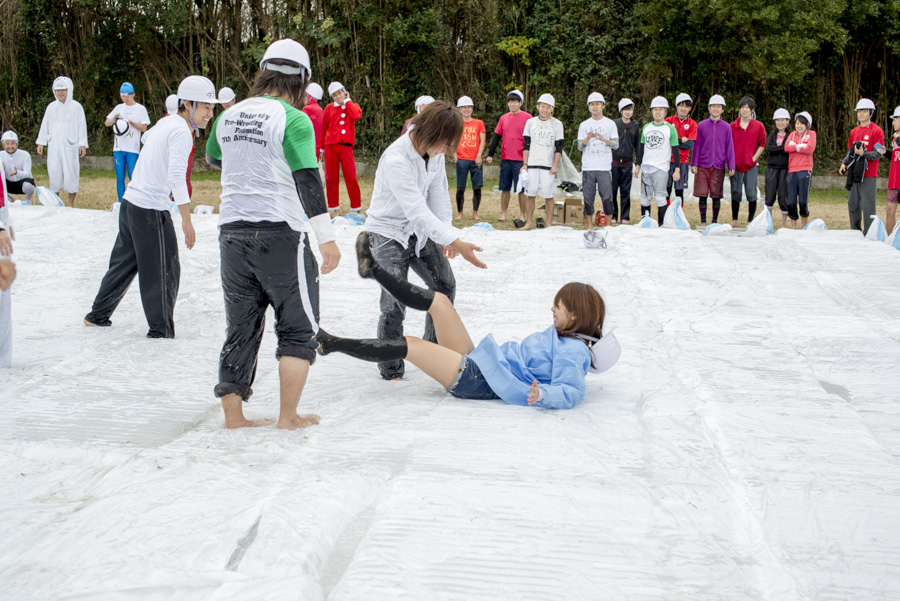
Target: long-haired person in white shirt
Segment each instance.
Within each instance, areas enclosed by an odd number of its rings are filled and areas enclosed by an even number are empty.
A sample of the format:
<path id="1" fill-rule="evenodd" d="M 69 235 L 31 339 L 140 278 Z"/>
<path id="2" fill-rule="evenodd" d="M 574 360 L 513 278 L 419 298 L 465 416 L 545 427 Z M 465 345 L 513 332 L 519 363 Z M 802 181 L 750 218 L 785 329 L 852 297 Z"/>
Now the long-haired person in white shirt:
<path id="1" fill-rule="evenodd" d="M 448 260 L 459 255 L 480 269 L 486 267 L 474 253 L 482 249 L 459 238 L 460 231 L 452 226 L 452 208 L 444 158 L 445 153 L 456 148 L 464 130 L 464 121 L 458 110 L 448 102 L 436 101 L 426 106 L 411 122 L 409 131 L 389 146 L 380 159 L 376 172 L 374 188 L 366 223 L 368 242 L 375 260 L 393 275 L 406 281 L 410 267 L 421 278 L 428 288 L 445 295 L 452 301 L 455 296 L 455 279 Z M 405 307 L 383 289 L 380 303 L 381 313 L 378 328 L 378 339 L 393 339 L 402 336 Z M 403 378 L 404 362 L 400 360 L 378 363 L 382 378 L 389 380 Z M 436 337 L 432 319 L 427 316 L 424 339 L 435 343 Z"/>
<path id="2" fill-rule="evenodd" d="M 102 281 L 91 311 L 83 318 L 86 326 L 111 326 L 110 318 L 136 275 L 138 275 L 143 309 L 149 325 L 148 338 L 175 338 L 174 310 L 180 279 L 180 266 L 177 241 L 170 206 L 173 198 L 180 212 L 186 247 L 190 249 L 194 246 L 195 236 L 189 207 L 190 199 L 185 176 L 196 130 L 205 127 L 213 116 L 213 106 L 217 103 L 215 86 L 203 76 L 190 76 L 181 82 L 178 89 L 179 108 L 177 114 L 168 116 L 160 120 L 147 138 L 119 211 L 119 232 L 110 257 L 109 268 Z"/>

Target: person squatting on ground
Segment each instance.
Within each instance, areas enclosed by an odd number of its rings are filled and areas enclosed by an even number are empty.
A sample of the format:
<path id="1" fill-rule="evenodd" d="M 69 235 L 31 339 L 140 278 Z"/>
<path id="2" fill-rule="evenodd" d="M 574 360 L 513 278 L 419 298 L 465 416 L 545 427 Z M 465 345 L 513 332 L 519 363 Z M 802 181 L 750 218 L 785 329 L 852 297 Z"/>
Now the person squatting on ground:
<path id="1" fill-rule="evenodd" d="M 525 193 L 525 218 L 514 221 L 516 227 L 525 230 L 531 229 L 534 224 L 535 199 L 539 195 L 545 199 L 546 217 L 548 221 L 553 221 L 555 177 L 558 170 L 564 143 L 564 131 L 563 124 L 552 116 L 555 106 L 555 98 L 550 94 L 542 94 L 537 102 L 538 116 L 530 118 L 526 123 L 523 132 L 524 143 L 522 172 L 528 171 L 528 183 Z"/>
<path id="2" fill-rule="evenodd" d="M 613 201 L 612 224 L 616 225 L 620 221 L 624 224 L 630 223 L 630 211 L 633 165 L 640 138 L 640 124 L 631 118 L 634 112 L 634 102 L 628 98 L 622 98 L 617 105 L 621 117 L 614 121 L 617 128 L 619 143 L 618 148 L 613 150 L 611 172 L 613 193 Z"/>
<path id="3" fill-rule="evenodd" d="M 302 110 L 310 119 L 313 125 L 315 134 L 315 153 L 317 161 L 322 162 L 324 153 L 324 109 L 319 105 L 318 101 L 322 99 L 324 92 L 322 88 L 319 84 L 313 82 L 308 84 L 306 91 L 308 99 L 307 103 L 303 106 Z"/>
<path id="4" fill-rule="evenodd" d="M 32 159 L 29 153 L 18 147 L 18 135 L 10 130 L 3 133 L 0 141 L 6 154 L 2 159 L 4 167 L 4 174 L 6 190 L 9 194 L 24 194 L 26 202 L 32 203 L 36 187 L 32 169 Z"/>
<path id="5" fill-rule="evenodd" d="M 486 131 L 483 121 L 472 118 L 474 104 L 471 98 L 463 95 L 457 102 L 457 107 L 463 116 L 464 124 L 464 132 L 454 153 L 454 158 L 456 162 L 456 196 L 457 214 L 456 219 L 462 219 L 463 213 L 465 190 L 468 177 L 471 173 L 473 193 L 473 211 L 472 218 L 477 221 L 482 192 L 483 178 L 482 159 L 486 142 Z"/>
<path id="6" fill-rule="evenodd" d="M 848 205 L 850 227 L 867 233 L 876 211 L 876 185 L 879 159 L 886 153 L 884 131 L 872 121 L 876 108 L 874 102 L 865 98 L 860 100 L 856 106 L 858 125 L 851 131 L 848 142 L 848 152 L 841 165 L 839 171 L 842 175 L 847 173 Z"/>
<path id="7" fill-rule="evenodd" d="M 687 187 L 689 182 L 691 150 L 695 143 L 697 135 L 697 123 L 689 116 L 692 108 L 692 99 L 687 93 L 679 93 L 676 98 L 676 114 L 666 118 L 666 122 L 672 124 L 676 131 L 679 138 L 678 152 L 680 159 L 680 177 L 676 182 L 673 176 L 675 169 L 674 155 L 670 163 L 667 185 L 667 207 L 670 203 L 672 190 L 674 187 L 676 196 L 684 201 L 684 191 Z"/>
<path id="8" fill-rule="evenodd" d="M 222 401 L 226 428 L 268 425 L 275 420 L 250 421 L 243 416 L 242 403 L 251 397 L 267 307 L 274 308 L 280 383 L 279 429 L 296 429 L 316 424 L 320 419 L 314 415 L 298 415 L 297 409 L 318 344 L 312 339 L 318 330 L 319 308 L 318 264 L 309 243 L 309 229 L 314 230 L 322 257 L 321 274 L 327 274 L 336 268 L 340 260 L 315 157 L 315 132 L 310 118 L 301 110 L 308 100 L 305 92 L 311 73 L 309 54 L 301 44 L 287 38 L 272 43 L 266 50 L 247 98 L 224 112 L 215 120 L 206 147 L 207 161 L 221 171 L 222 191 L 219 223 L 222 288 L 224 294 L 227 331 L 219 362 L 219 382 L 213 391 Z M 252 127 L 250 134 L 241 133 Z"/>
<path id="9" fill-rule="evenodd" d="M 173 199 L 181 216 L 186 248 L 191 249 L 195 243 L 195 233 L 191 220 L 186 172 L 197 129 L 206 127 L 213 114 L 213 107 L 217 102 L 215 88 L 211 81 L 201 76 L 189 76 L 180 83 L 178 89 L 179 109 L 177 114 L 165 117 L 158 122 L 148 136 L 132 180 L 123 198 L 118 217 L 119 232 L 110 256 L 108 271 L 104 276 L 90 312 L 84 318 L 85 326 L 111 326 L 110 318 L 127 291 L 134 277 L 138 276 L 142 304 L 149 327 L 147 338 L 175 338 L 174 311 L 180 280 L 180 265 L 177 240 L 170 208 Z"/>
<path id="10" fill-rule="evenodd" d="M 370 251 L 385 271 L 400 279 L 407 279 L 410 267 L 424 281 L 427 287 L 443 294 L 452 302 L 455 296 L 455 278 L 448 259 L 461 255 L 469 262 L 480 268 L 486 267 L 475 255 L 481 248 L 460 239 L 458 230 L 452 226 L 452 210 L 444 159 L 446 153 L 457 146 L 464 130 L 464 121 L 459 111 L 446 101 L 435 101 L 424 108 L 411 122 L 409 131 L 389 146 L 381 156 L 376 172 L 373 193 L 366 221 Z M 388 290 L 382 290 L 377 338 L 389 340 L 402 336 L 406 309 Z M 385 380 L 401 379 L 405 372 L 405 366 L 401 358 L 379 363 L 380 376 Z M 434 341 L 436 336 L 432 319 L 426 318 L 424 339 Z"/>
<path id="11" fill-rule="evenodd" d="M 777 199 L 782 218 L 780 227 L 784 227 L 788 216 L 788 209 L 787 198 L 788 194 L 787 181 L 789 159 L 784 147 L 791 132 L 790 123 L 790 114 L 785 108 L 779 108 L 774 112 L 773 119 L 775 127 L 768 135 L 765 149 L 767 153 L 768 159 L 765 175 L 765 209 L 771 212 Z"/>
<path id="12" fill-rule="evenodd" d="M 528 120 L 532 118 L 531 114 L 520 110 L 524 100 L 524 95 L 516 88 L 506 95 L 508 112 L 501 116 L 494 131 L 488 152 L 487 163 L 492 164 L 498 141 L 501 145 L 501 160 L 499 182 L 501 213 L 498 221 L 507 221 L 511 191 L 517 191 L 519 175 L 523 165 L 524 137 L 524 128 Z M 518 192 L 519 208 L 519 219 L 525 221 L 525 192 Z"/>
<path id="13" fill-rule="evenodd" d="M 362 115 L 361 107 L 350 99 L 349 93 L 340 82 L 332 82 L 327 89 L 333 101 L 324 110 L 324 164 L 326 181 L 328 208 L 337 215 L 340 211 L 339 187 L 340 183 L 339 168 L 343 175 L 350 201 L 350 211 L 359 212 L 361 208 L 361 194 L 357 176 L 354 153 L 355 139 L 355 124 Z"/>
<path id="14" fill-rule="evenodd" d="M 758 199 L 757 188 L 759 168 L 758 160 L 766 148 L 766 131 L 764 125 L 754 117 L 755 103 L 753 98 L 746 96 L 739 100 L 739 117 L 731 123 L 735 160 L 735 173 L 730 177 L 732 204 L 732 227 L 738 226 L 741 199 L 745 196 L 748 202 L 748 224 L 752 221 L 756 213 Z"/>
<path id="15" fill-rule="evenodd" d="M 789 157 L 789 161 L 787 177 L 787 211 L 792 223 L 792 228 L 796 228 L 799 215 L 801 222 L 801 227 L 805 227 L 809 217 L 809 196 L 813 167 L 813 155 L 816 145 L 816 133 L 810 129 L 812 124 L 812 116 L 807 112 L 799 112 L 795 117 L 795 130 L 789 134 L 785 147 L 785 151 Z"/>
<path id="16" fill-rule="evenodd" d="M 553 324 L 544 331 L 533 333 L 520 342 L 508 342 L 499 346 L 489 334 L 476 347 L 450 300 L 443 294 L 417 287 L 385 270 L 367 251 L 369 247 L 363 231 L 357 244 L 360 276 L 373 278 L 409 308 L 427 312 L 434 322 L 437 334 L 437 343 L 413 337 L 398 337 L 388 340 L 374 340 L 339 338 L 320 329 L 318 336 L 320 355 L 340 352 L 365 361 L 409 360 L 458 398 L 480 400 L 501 399 L 508 404 L 556 409 L 570 409 L 584 398 L 586 390 L 585 377 L 589 371 L 604 371 L 614 363 L 620 351 L 614 337 L 602 335 L 606 309 L 601 295 L 590 285 L 575 282 L 566 284 L 557 292 L 552 306 Z"/>
<path id="17" fill-rule="evenodd" d="M 582 186 L 584 201 L 584 216 L 588 231 L 593 228 L 594 201 L 598 192 L 601 199 L 599 211 L 600 218 L 599 225 L 606 226 L 606 215 L 613 215 L 612 174 L 612 152 L 619 147 L 618 131 L 615 123 L 603 114 L 605 100 L 602 94 L 594 92 L 588 96 L 587 103 L 591 116 L 580 124 L 577 136 L 578 149 L 582 152 Z"/>
<path id="18" fill-rule="evenodd" d="M 73 207 L 79 187 L 80 169 L 79 158 L 86 155 L 88 144 L 86 120 L 82 105 L 73 99 L 73 81 L 67 77 L 56 77 L 52 87 L 55 100 L 47 105 L 36 142 L 37 153 L 42 156 L 45 145 L 47 149 L 47 167 L 49 179 L 49 188 L 55 193 L 65 190 L 68 194 L 68 206 Z"/>
<path id="19" fill-rule="evenodd" d="M 135 92 L 134 86 L 128 82 L 124 82 L 120 88 L 120 95 L 122 103 L 118 105 L 107 115 L 104 125 L 112 128 L 114 135 L 114 148 L 113 152 L 118 201 L 121 202 L 125 189 L 125 182 L 126 170 L 129 180 L 133 178 L 134 169 L 140 152 L 142 134 L 146 131 L 151 122 L 149 115 L 144 105 L 137 103 L 134 98 Z"/>
<path id="20" fill-rule="evenodd" d="M 662 225 L 667 209 L 667 199 L 666 186 L 670 165 L 674 160 L 673 181 L 678 182 L 681 176 L 680 155 L 678 151 L 679 141 L 678 133 L 673 125 L 665 121 L 668 105 L 667 99 L 658 95 L 651 102 L 651 112 L 654 120 L 643 127 L 638 148 L 634 178 L 640 178 L 642 215 L 651 216 L 652 208 L 651 201 L 655 199 L 658 210 L 658 223 Z"/>
<path id="21" fill-rule="evenodd" d="M 435 101 L 435 99 L 428 95 L 424 95 L 417 98 L 414 103 L 414 109 L 417 114 L 421 113 L 422 108 Z M 405 134 L 408 130 L 409 125 L 412 121 L 412 117 L 405 120 L 400 133 L 401 136 Z"/>
<path id="22" fill-rule="evenodd" d="M 16 239 L 9 213 L 9 197 L 7 192 L 5 180 L 0 183 L 0 368 L 10 367 L 12 355 L 11 300 L 11 295 L 8 289 L 15 276 L 15 266 L 9 259 L 13 252 L 12 242 Z"/>
<path id="23" fill-rule="evenodd" d="M 717 223 L 723 192 L 725 170 L 727 166 L 729 176 L 734 175 L 735 169 L 734 147 L 732 141 L 732 130 L 730 125 L 721 119 L 725 106 L 725 99 L 717 94 L 711 97 L 708 104 L 709 118 L 698 124 L 697 138 L 691 158 L 691 172 L 695 175 L 694 186 L 694 195 L 699 199 L 699 212 L 702 226 L 707 223 L 707 197 L 711 197 L 713 210 L 712 223 Z"/>
<path id="24" fill-rule="evenodd" d="M 893 110 L 892 119 L 891 159 L 886 200 L 886 216 L 885 225 L 889 233 L 892 233 L 897 221 L 896 215 L 898 206 L 900 203 L 900 105 Z"/>

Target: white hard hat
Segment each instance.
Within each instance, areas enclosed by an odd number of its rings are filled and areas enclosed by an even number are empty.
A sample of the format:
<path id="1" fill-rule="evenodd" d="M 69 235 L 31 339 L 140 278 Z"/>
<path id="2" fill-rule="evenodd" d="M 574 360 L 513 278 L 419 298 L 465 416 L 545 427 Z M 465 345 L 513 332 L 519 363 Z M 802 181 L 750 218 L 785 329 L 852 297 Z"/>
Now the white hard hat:
<path id="1" fill-rule="evenodd" d="M 782 119 L 790 119 L 790 114 L 788 110 L 783 108 L 780 108 L 775 111 L 773 116 L 773 120 Z"/>
<path id="2" fill-rule="evenodd" d="M 311 77 L 311 66 L 309 56 L 306 50 L 300 43 L 290 39 L 281 39 L 269 45 L 265 52 L 260 64 L 260 70 L 270 70 L 279 72 L 290 75 L 300 75 L 304 69 L 307 77 Z M 285 65 L 280 65 L 268 64 L 268 60 L 279 59 L 293 62 L 299 65 L 299 67 L 293 67 Z"/>
<path id="3" fill-rule="evenodd" d="M 618 109 L 620 112 L 625 108 L 629 106 L 633 106 L 635 104 L 634 103 L 631 99 L 627 98 L 623 98 L 619 101 L 618 105 Z"/>
<path id="4" fill-rule="evenodd" d="M 508 92 L 507 96 L 513 94 L 518 96 L 520 100 L 520 102 L 524 102 L 524 97 L 523 93 L 519 90 L 515 89 L 509 92 Z"/>
<path id="5" fill-rule="evenodd" d="M 474 103 L 470 97 L 466 96 L 463 96 L 458 99 L 456 107 L 460 108 L 470 106 L 474 107 Z"/>
<path id="6" fill-rule="evenodd" d="M 112 126 L 113 131 L 116 136 L 120 136 L 126 134 L 130 128 L 128 121 L 122 118 L 117 118 L 114 122 Z"/>
<path id="7" fill-rule="evenodd" d="M 869 109 L 870 110 L 876 110 L 875 103 L 871 100 L 866 98 L 862 98 L 857 104 L 855 110 Z"/>
<path id="8" fill-rule="evenodd" d="M 800 112 L 795 115 L 795 119 L 797 117 L 802 117 L 806 118 L 809 127 L 811 127 L 813 122 L 813 120 L 810 114 L 809 113 L 804 111 L 805 112 Z"/>
<path id="9" fill-rule="evenodd" d="M 165 103 L 167 114 L 176 114 L 178 110 L 178 96 L 174 94 L 167 97 Z"/>
<path id="10" fill-rule="evenodd" d="M 323 88 L 318 84 L 313 82 L 308 84 L 306 91 L 308 95 L 317 100 L 321 100 L 324 94 Z"/>
<path id="11" fill-rule="evenodd" d="M 235 92 L 229 87 L 224 87 L 219 90 L 218 97 L 219 102 L 222 103 L 230 102 L 235 100 L 236 96 Z"/>
<path id="12" fill-rule="evenodd" d="M 685 93 L 682 93 L 677 95 L 675 102 L 676 106 L 682 103 L 682 102 L 686 102 L 693 103 L 692 99 L 689 95 Z"/>
<path id="13" fill-rule="evenodd" d="M 893 118 L 900 117 L 900 106 L 897 106 L 894 110 L 893 114 L 890 116 Z"/>
<path id="14" fill-rule="evenodd" d="M 183 101 L 204 102 L 216 104 L 218 101 L 215 86 L 208 78 L 197 75 L 193 75 L 185 78 L 179 85 L 177 93 L 177 98 Z"/>
<path id="15" fill-rule="evenodd" d="M 543 103 L 550 105 L 551 107 L 555 107 L 555 100 L 553 96 L 549 93 L 545 93 L 540 96 L 538 100 L 538 104 Z"/>
<path id="16" fill-rule="evenodd" d="M 9 131 L 4 132 L 0 138 L 0 142 L 12 141 L 18 143 L 18 137 L 16 133 L 11 130 L 7 130 Z"/>
<path id="17" fill-rule="evenodd" d="M 650 108 L 663 108 L 668 109 L 669 105 L 667 99 L 662 96 L 656 96 L 651 102 Z"/>
<path id="18" fill-rule="evenodd" d="M 436 100 L 434 98 L 428 95 L 424 95 L 419 97 L 418 97 L 414 103 L 414 108 L 418 114 L 423 108 Z"/>
<path id="19" fill-rule="evenodd" d="M 346 89 L 340 82 L 335 81 L 329 84 L 328 90 L 329 96 L 332 96 L 335 92 Z"/>
<path id="20" fill-rule="evenodd" d="M 716 94 L 711 96 L 709 100 L 708 105 L 709 106 L 716 104 L 720 105 L 724 107 L 726 106 L 725 100 L 720 94 Z"/>
<path id="21" fill-rule="evenodd" d="M 593 102 L 600 102 L 604 104 L 606 103 L 603 95 L 597 92 L 593 92 L 588 96 L 587 103 L 589 104 Z"/>

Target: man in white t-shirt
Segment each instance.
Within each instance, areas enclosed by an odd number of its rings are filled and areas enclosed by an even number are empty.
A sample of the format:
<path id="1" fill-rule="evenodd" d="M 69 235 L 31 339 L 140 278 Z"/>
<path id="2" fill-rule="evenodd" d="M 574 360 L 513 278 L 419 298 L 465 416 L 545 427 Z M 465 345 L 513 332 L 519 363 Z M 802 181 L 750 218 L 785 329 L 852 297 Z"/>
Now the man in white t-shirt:
<path id="1" fill-rule="evenodd" d="M 619 140 L 617 126 L 613 121 L 603 115 L 605 100 L 602 94 L 595 92 L 589 95 L 587 102 L 592 117 L 580 123 L 577 137 L 579 149 L 582 153 L 582 186 L 584 198 L 584 216 L 588 230 L 592 229 L 592 217 L 594 213 L 594 200 L 598 191 L 601 198 L 601 205 L 599 211 L 601 221 L 598 225 L 606 225 L 606 214 L 613 212 L 611 171 L 612 165 L 612 150 L 617 149 Z"/>
<path id="2" fill-rule="evenodd" d="M 545 200 L 548 220 L 552 218 L 554 204 L 553 197 L 555 176 L 561 159 L 564 137 L 563 124 L 552 116 L 555 105 L 555 98 L 549 94 L 543 94 L 538 101 L 538 116 L 530 119 L 526 122 L 523 134 L 524 139 L 523 164 L 522 170 L 528 172 L 528 183 L 525 193 L 525 221 L 518 219 L 513 222 L 518 229 L 529 230 L 533 225 L 533 218 L 536 196 L 541 195 Z"/>
<path id="3" fill-rule="evenodd" d="M 673 181 L 678 182 L 681 174 L 678 132 L 672 124 L 664 121 L 669 107 L 667 99 L 658 95 L 651 102 L 651 113 L 654 121 L 645 124 L 642 130 L 637 155 L 634 177 L 640 178 L 642 215 L 651 216 L 651 201 L 655 199 L 658 209 L 658 221 L 661 226 L 666 213 L 668 196 L 666 189 L 670 164 L 674 164 Z"/>
<path id="4" fill-rule="evenodd" d="M 112 127 L 114 134 L 114 163 L 116 175 L 118 201 L 121 203 L 125 189 L 125 180 L 126 172 L 131 181 L 140 150 L 142 134 L 146 131 L 151 122 L 147 110 L 142 104 L 136 103 L 134 98 L 135 90 L 133 85 L 125 81 L 120 88 L 120 96 L 123 102 L 118 105 L 108 114 L 104 124 L 108 127 Z"/>

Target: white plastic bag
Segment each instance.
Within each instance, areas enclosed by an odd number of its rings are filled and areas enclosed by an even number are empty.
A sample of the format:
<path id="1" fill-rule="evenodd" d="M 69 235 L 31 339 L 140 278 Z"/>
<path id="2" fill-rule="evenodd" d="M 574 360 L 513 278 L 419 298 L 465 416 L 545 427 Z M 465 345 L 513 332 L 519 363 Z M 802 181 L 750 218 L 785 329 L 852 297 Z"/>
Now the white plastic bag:
<path id="1" fill-rule="evenodd" d="M 774 230 L 774 227 L 771 216 L 771 212 L 767 210 L 763 210 L 760 214 L 753 219 L 742 236 L 756 237 L 765 236 L 772 234 Z"/>
<path id="2" fill-rule="evenodd" d="M 886 238 L 885 243 L 890 246 L 900 251 L 900 221 L 895 226 L 891 235 Z"/>
<path id="3" fill-rule="evenodd" d="M 684 230 L 691 230 L 691 226 L 687 219 L 682 206 L 682 199 L 676 198 L 675 202 L 670 206 L 665 214 L 661 227 L 666 228 Z"/>
<path id="4" fill-rule="evenodd" d="M 644 229 L 655 229 L 659 227 L 658 222 L 650 217 L 650 216 L 645 214 L 642 218 L 634 227 Z"/>
<path id="5" fill-rule="evenodd" d="M 823 219 L 814 219 L 808 223 L 803 228 L 804 231 L 815 231 L 817 232 L 826 231 L 827 227 Z"/>
<path id="6" fill-rule="evenodd" d="M 705 236 L 730 236 L 732 231 L 732 226 L 729 224 L 725 224 L 713 223 L 706 227 L 702 234 Z"/>
<path id="7" fill-rule="evenodd" d="M 886 230 L 884 224 L 877 215 L 872 215 L 873 221 L 871 224 L 865 237 L 867 240 L 883 242 L 886 240 L 887 236 Z"/>
<path id="8" fill-rule="evenodd" d="M 44 186 L 38 186 L 36 189 L 38 199 L 41 204 L 45 206 L 65 206 L 63 201 L 53 192 L 48 188 Z"/>

